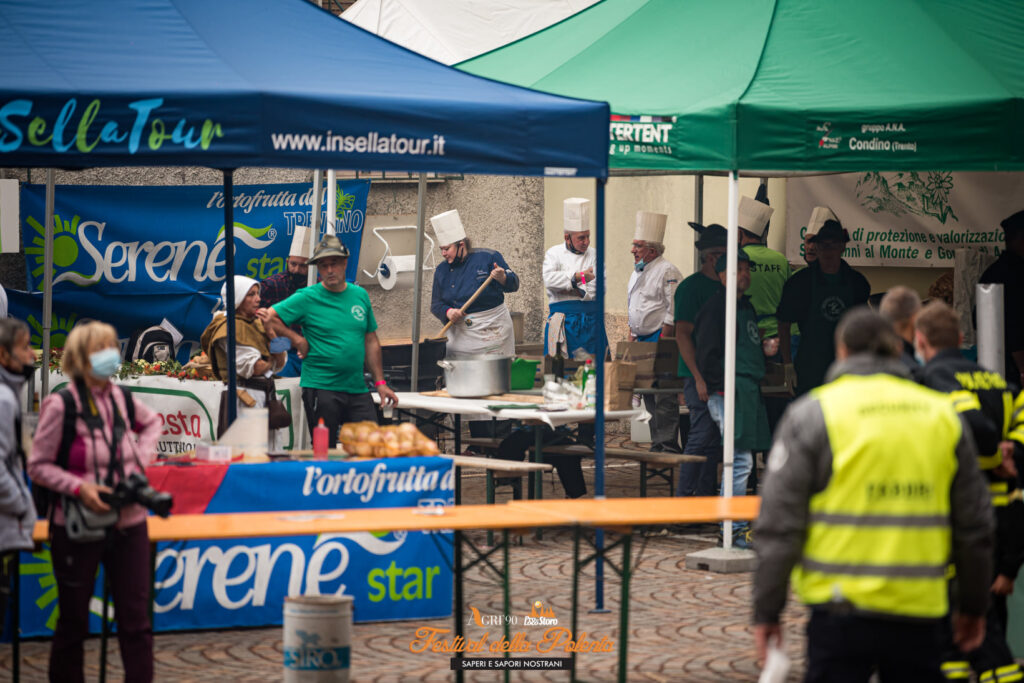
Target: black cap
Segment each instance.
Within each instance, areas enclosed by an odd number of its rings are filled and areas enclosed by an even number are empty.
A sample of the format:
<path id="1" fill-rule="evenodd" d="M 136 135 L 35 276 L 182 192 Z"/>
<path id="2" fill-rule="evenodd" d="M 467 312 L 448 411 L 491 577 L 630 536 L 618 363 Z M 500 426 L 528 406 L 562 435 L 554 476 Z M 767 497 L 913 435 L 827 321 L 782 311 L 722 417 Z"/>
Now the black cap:
<path id="1" fill-rule="evenodd" d="M 694 230 L 698 232 L 699 236 L 695 243 L 695 247 L 699 250 L 721 247 L 726 247 L 728 243 L 728 234 L 726 228 L 718 224 L 713 224 L 706 226 L 693 222 L 688 223 Z"/>
<path id="2" fill-rule="evenodd" d="M 727 254 L 723 254 L 716 260 L 715 269 L 716 273 L 724 272 L 727 268 Z M 750 262 L 750 258 L 743 249 L 739 249 L 737 255 L 737 264 L 744 262 Z"/>
<path id="3" fill-rule="evenodd" d="M 838 221 L 830 220 L 826 220 L 823 226 L 816 235 L 810 238 L 810 242 L 817 243 L 826 241 L 847 243 L 849 240 L 849 234 Z"/>
<path id="4" fill-rule="evenodd" d="M 1004 230 L 1006 236 L 1008 236 L 1012 233 L 1016 233 L 1024 230 L 1024 210 L 1021 210 L 1003 220 L 1000 225 Z"/>

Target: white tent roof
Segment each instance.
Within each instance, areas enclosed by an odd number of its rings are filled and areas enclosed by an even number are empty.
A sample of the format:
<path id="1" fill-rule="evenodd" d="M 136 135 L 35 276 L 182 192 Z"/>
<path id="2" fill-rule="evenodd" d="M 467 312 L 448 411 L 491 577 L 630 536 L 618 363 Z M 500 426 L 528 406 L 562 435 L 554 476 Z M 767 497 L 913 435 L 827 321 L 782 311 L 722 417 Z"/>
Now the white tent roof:
<path id="1" fill-rule="evenodd" d="M 361 28 L 445 64 L 454 64 L 522 38 L 570 16 L 593 4 L 598 0 L 359 0 L 340 16 Z"/>

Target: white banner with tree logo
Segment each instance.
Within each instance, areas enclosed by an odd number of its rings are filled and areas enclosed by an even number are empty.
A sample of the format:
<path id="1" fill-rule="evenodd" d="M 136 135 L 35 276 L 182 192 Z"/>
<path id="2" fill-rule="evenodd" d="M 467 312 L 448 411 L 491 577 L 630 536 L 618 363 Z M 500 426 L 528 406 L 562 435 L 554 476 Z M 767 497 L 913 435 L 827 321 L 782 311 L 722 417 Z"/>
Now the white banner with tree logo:
<path id="1" fill-rule="evenodd" d="M 997 254 L 1005 247 L 1000 221 L 1024 207 L 1024 173 L 872 172 L 793 178 L 787 181 L 787 221 L 786 256 L 793 263 L 802 262 L 807 220 L 815 206 L 830 207 L 851 235 L 844 257 L 852 266 L 903 266 L 952 268 L 955 251 L 964 248 Z"/>

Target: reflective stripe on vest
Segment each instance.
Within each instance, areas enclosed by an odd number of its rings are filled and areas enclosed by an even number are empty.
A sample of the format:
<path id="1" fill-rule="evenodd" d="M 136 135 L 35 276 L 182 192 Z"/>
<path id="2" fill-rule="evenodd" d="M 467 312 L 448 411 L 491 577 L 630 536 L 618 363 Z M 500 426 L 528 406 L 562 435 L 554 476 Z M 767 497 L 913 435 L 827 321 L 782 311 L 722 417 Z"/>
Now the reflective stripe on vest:
<path id="1" fill-rule="evenodd" d="M 968 661 L 961 660 L 949 661 L 941 663 L 941 671 L 945 679 L 950 680 L 968 680 L 971 676 L 971 669 Z"/>
<path id="2" fill-rule="evenodd" d="M 811 392 L 821 405 L 832 453 L 832 473 L 826 489 L 810 498 L 810 517 L 802 559 L 793 572 L 793 587 L 805 604 L 824 604 L 834 600 L 849 601 L 857 610 L 920 618 L 941 618 L 947 611 L 946 573 L 951 547 L 949 491 L 958 466 L 954 450 L 961 436 L 961 423 L 946 396 L 891 375 L 879 374 L 867 376 L 848 375 Z"/>

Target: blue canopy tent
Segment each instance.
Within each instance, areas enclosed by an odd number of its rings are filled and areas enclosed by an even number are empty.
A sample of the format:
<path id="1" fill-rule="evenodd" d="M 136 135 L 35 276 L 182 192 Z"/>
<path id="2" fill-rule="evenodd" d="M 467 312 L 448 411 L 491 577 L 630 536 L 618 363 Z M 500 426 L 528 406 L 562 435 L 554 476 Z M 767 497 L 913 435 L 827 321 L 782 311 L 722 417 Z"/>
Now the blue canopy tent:
<path id="1" fill-rule="evenodd" d="M 322 11 L 305 0 L 69 0 L 57 10 L 33 0 L 0 0 L 0 167 L 84 168 L 98 166 L 205 166 L 224 170 L 225 225 L 233 225 L 232 172 L 239 167 L 335 168 L 491 174 L 607 177 L 608 104 L 549 95 L 459 72 L 393 44 Z M 233 301 L 233 230 L 225 230 L 227 301 Z M 228 315 L 230 392 L 235 392 L 234 319 Z M 603 260 L 603 182 L 598 181 L 597 245 Z M 52 173 L 46 222 L 48 245 L 52 242 Z M 50 311 L 44 303 L 43 319 L 48 331 Z M 52 277 L 52 259 L 45 264 L 47 278 Z"/>

